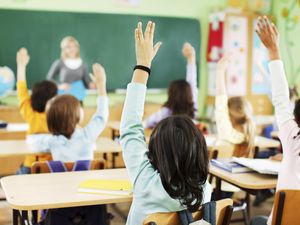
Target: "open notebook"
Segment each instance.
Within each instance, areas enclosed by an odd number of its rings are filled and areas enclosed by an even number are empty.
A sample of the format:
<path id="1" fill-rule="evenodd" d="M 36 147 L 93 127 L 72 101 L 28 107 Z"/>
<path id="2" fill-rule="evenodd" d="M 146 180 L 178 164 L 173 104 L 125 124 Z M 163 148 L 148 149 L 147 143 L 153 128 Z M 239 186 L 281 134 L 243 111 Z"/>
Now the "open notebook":
<path id="1" fill-rule="evenodd" d="M 268 159 L 257 159 L 243 158 L 239 158 L 233 157 L 233 161 L 237 163 L 247 167 L 262 174 L 278 175 L 281 163 L 277 161 L 275 161 Z"/>
<path id="2" fill-rule="evenodd" d="M 87 180 L 83 182 L 79 185 L 78 192 L 84 193 L 99 194 L 120 195 L 128 195 L 132 194 L 132 186 L 129 180 L 110 180 L 90 179 L 92 180 Z"/>

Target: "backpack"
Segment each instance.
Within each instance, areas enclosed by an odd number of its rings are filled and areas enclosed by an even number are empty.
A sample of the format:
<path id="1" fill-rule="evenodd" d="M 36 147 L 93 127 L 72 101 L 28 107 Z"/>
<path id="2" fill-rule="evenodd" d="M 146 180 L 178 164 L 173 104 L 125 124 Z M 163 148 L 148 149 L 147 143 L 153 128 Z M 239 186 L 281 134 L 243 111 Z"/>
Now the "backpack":
<path id="1" fill-rule="evenodd" d="M 42 222 L 39 223 L 39 225 L 99 225 L 109 225 L 110 216 L 107 212 L 106 205 L 96 205 L 94 206 L 85 206 L 65 208 L 44 210 L 41 217 Z M 49 168 L 52 173 L 59 172 L 68 172 L 63 162 L 59 161 L 48 161 L 47 163 Z M 90 169 L 90 161 L 86 160 L 87 161 L 76 161 L 73 167 L 72 171 L 84 171 Z"/>
<path id="2" fill-rule="evenodd" d="M 212 225 L 216 225 L 216 202 L 210 202 L 203 205 L 202 206 L 203 217 L 202 219 Z M 192 213 L 187 210 L 183 210 L 183 211 L 178 212 L 179 217 L 182 225 L 187 225 L 197 222 L 193 220 Z"/>

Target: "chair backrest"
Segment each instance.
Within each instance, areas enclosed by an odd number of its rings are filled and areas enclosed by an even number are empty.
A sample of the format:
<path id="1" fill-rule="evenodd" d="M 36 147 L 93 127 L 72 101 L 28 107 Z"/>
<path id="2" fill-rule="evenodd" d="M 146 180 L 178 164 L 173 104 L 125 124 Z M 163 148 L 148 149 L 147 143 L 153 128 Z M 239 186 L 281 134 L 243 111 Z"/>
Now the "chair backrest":
<path id="1" fill-rule="evenodd" d="M 31 168 L 31 172 L 32 174 L 45 173 L 49 173 L 51 172 L 47 162 L 34 162 Z M 90 170 L 95 170 L 104 169 L 105 167 L 105 161 L 102 159 L 98 159 L 100 160 L 92 160 L 90 163 Z M 67 171 L 72 171 L 72 170 L 74 166 L 75 162 L 68 162 L 64 163 L 65 167 L 66 167 Z"/>
<path id="2" fill-rule="evenodd" d="M 178 215 L 177 212 L 173 212 L 169 213 L 157 213 L 149 215 L 148 215 L 146 219 L 144 220 L 143 225 L 150 225 L 154 224 L 159 225 L 181 225 L 181 223 Z M 231 199 L 224 199 L 216 202 L 216 213 L 217 225 L 229 225 L 231 219 L 233 200 Z M 202 211 L 200 208 L 200 210 L 194 213 L 193 214 L 193 218 L 196 220 L 200 220 L 202 217 Z"/>
<path id="3" fill-rule="evenodd" d="M 300 190 L 281 190 L 276 193 L 274 203 L 272 222 L 272 225 L 286 225 L 299 224 L 299 219 L 300 209 L 299 205 L 300 199 Z"/>

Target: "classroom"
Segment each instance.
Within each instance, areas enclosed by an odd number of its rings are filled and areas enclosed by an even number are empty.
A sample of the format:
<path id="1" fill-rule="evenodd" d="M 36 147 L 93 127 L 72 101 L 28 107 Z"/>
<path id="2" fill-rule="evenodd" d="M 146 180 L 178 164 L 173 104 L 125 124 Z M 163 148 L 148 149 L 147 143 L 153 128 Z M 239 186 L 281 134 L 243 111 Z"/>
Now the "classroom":
<path id="1" fill-rule="evenodd" d="M 300 0 L 4 0 L 0 0 L 0 132 L 0 225 L 257 225 L 300 225 L 300 102 L 298 88 L 300 84 Z"/>

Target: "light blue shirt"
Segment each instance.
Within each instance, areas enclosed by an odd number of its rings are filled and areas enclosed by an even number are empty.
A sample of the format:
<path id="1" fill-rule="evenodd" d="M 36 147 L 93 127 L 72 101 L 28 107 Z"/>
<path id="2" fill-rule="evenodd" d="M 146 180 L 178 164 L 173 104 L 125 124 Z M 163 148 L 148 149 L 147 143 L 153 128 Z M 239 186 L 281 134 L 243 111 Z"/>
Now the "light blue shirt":
<path id="1" fill-rule="evenodd" d="M 38 152 L 51 152 L 52 157 L 54 161 L 72 162 L 80 160 L 93 160 L 93 153 L 95 142 L 98 137 L 104 129 L 107 121 L 109 113 L 108 104 L 108 97 L 99 96 L 97 100 L 97 109 L 94 115 L 88 124 L 83 128 L 76 128 L 70 139 L 69 139 L 62 135 L 41 134 L 37 135 L 30 135 L 26 138 L 33 151 Z"/>
<path id="2" fill-rule="evenodd" d="M 120 133 L 121 131 L 121 143 L 123 151 L 123 156 L 128 173 L 133 186 L 133 200 L 126 224 L 129 225 L 141 225 L 146 217 L 148 215 L 159 212 L 174 212 L 182 210 L 185 208 L 179 201 L 170 197 L 163 187 L 159 173 L 152 166 L 146 154 L 149 151 L 145 140 L 144 129 L 142 123 L 142 117 L 144 113 L 144 106 L 146 91 L 146 86 L 141 84 L 132 83 L 128 85 L 126 98 L 122 115 Z M 210 201 L 211 193 L 210 185 L 207 181 L 204 187 L 204 203 Z"/>

